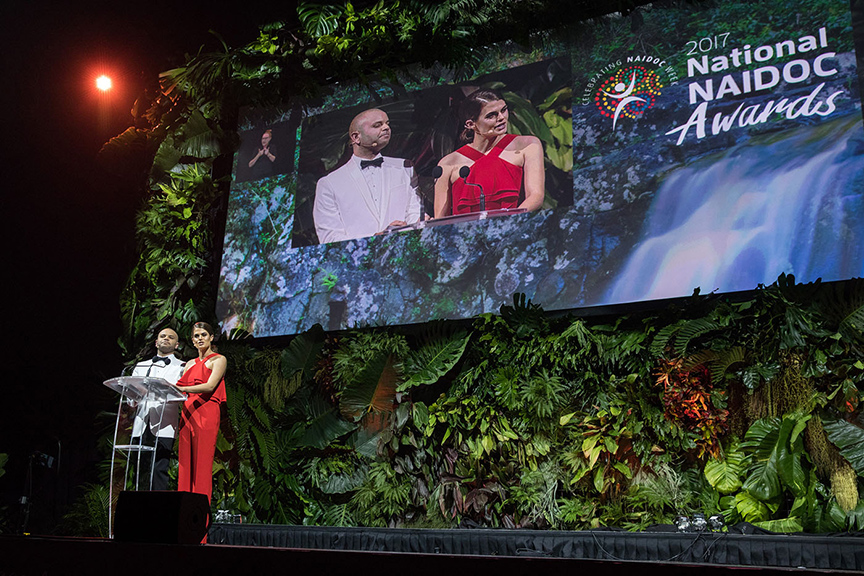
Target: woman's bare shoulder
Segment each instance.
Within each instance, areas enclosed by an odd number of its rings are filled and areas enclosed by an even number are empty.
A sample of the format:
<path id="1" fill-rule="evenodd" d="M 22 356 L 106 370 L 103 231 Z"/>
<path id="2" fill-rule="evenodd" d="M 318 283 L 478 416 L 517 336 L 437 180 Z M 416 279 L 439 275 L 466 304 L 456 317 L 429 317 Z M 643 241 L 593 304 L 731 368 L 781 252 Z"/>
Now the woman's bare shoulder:
<path id="1" fill-rule="evenodd" d="M 471 161 L 465 156 L 458 152 L 458 150 L 445 155 L 439 162 L 438 165 L 443 167 L 448 166 L 465 165 L 467 160 L 469 162 Z"/>
<path id="2" fill-rule="evenodd" d="M 519 135 L 510 142 L 506 149 L 511 150 L 522 150 L 531 146 L 535 145 L 539 146 L 541 143 L 538 137 L 531 135 Z"/>

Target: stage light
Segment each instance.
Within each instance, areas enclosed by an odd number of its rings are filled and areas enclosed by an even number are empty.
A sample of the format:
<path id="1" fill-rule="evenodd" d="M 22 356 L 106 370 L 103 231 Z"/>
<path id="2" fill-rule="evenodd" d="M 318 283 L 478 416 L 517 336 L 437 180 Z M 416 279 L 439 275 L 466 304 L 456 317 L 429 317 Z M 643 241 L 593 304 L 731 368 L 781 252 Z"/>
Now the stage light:
<path id="1" fill-rule="evenodd" d="M 96 86 L 99 90 L 104 91 L 109 91 L 112 87 L 112 80 L 108 76 L 102 75 L 96 79 Z"/>
<path id="2" fill-rule="evenodd" d="M 710 526 L 711 530 L 717 532 L 722 531 L 725 527 L 724 519 L 722 515 L 716 514 L 709 517 L 708 522 L 709 527 Z"/>
<path id="3" fill-rule="evenodd" d="M 676 527 L 679 532 L 687 532 L 691 531 L 691 524 L 689 518 L 686 516 L 683 515 L 676 517 L 675 522 L 674 521 Z"/>

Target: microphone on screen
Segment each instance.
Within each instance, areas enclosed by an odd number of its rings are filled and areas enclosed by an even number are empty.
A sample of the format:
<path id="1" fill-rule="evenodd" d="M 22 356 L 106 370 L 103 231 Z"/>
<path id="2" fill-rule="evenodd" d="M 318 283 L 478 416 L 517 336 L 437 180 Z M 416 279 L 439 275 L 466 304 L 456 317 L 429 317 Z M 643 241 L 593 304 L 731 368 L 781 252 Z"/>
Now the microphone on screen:
<path id="1" fill-rule="evenodd" d="M 480 184 L 467 182 L 467 178 L 470 173 L 470 167 L 466 166 L 462 166 L 459 171 L 459 175 L 463 180 L 466 185 L 476 186 L 480 189 L 479 200 L 479 208 L 481 212 L 485 210 L 485 195 L 482 187 Z"/>
<path id="2" fill-rule="evenodd" d="M 437 165 L 433 168 L 432 173 L 432 177 L 437 180 L 437 179 L 441 177 L 443 173 L 443 168 Z"/>

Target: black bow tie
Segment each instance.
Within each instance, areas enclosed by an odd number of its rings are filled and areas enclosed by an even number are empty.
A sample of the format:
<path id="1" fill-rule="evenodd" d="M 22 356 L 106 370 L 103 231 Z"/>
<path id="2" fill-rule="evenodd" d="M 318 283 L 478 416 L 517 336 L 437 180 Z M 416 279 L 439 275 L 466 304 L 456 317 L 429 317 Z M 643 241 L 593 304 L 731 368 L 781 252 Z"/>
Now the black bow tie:
<path id="1" fill-rule="evenodd" d="M 383 157 L 379 157 L 372 160 L 361 160 L 360 163 L 361 169 L 364 169 L 370 166 L 381 167 L 383 163 L 384 159 Z"/>
<path id="2" fill-rule="evenodd" d="M 152 364 L 162 363 L 166 366 L 171 363 L 170 362 L 170 358 L 166 357 L 155 356 L 152 360 Z"/>

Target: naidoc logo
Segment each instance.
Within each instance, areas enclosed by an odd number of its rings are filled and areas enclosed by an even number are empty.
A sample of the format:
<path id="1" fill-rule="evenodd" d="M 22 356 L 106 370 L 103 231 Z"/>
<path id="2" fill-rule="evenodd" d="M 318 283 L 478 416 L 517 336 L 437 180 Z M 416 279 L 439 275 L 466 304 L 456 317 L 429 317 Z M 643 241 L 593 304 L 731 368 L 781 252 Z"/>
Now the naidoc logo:
<path id="1" fill-rule="evenodd" d="M 653 106 L 657 97 L 661 95 L 663 84 L 661 77 L 656 71 L 651 70 L 640 64 L 620 66 L 615 72 L 599 85 L 594 94 L 594 103 L 602 115 L 612 119 L 612 129 L 615 130 L 621 117 L 635 119 L 642 115 Z"/>

